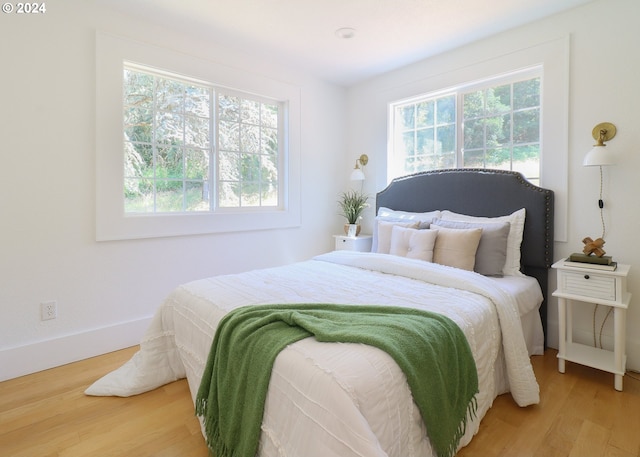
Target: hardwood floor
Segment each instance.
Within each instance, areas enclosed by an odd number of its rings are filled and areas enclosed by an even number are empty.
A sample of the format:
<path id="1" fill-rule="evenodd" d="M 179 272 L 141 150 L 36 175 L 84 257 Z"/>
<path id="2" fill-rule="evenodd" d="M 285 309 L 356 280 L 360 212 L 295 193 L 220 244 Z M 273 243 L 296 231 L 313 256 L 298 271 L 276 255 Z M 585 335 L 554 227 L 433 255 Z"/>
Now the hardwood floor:
<path id="1" fill-rule="evenodd" d="M 147 393 L 130 398 L 86 397 L 82 392 L 91 382 L 127 361 L 137 348 L 131 348 L 80 362 L 0 383 L 0 456 L 23 457 L 207 457 L 207 448 L 202 438 L 185 379 Z M 632 374 L 624 377 L 624 393 L 613 390 L 613 375 L 570 363 L 564 376 L 557 372 L 556 352 L 550 349 L 546 354 L 532 358 L 541 389 L 541 404 L 526 408 L 518 408 L 508 394 L 498 397 L 482 422 L 479 433 L 469 445 L 458 453 L 458 457 L 553 457 L 557 456 L 586 457 L 640 457 L 640 375 Z"/>
<path id="2" fill-rule="evenodd" d="M 195 416 L 186 380 L 178 381 L 142 395 L 126 398 L 85 396 L 83 392 L 94 380 L 118 367 L 132 356 L 136 347 L 0 383 L 0 456 L 7 457 L 169 457 L 208 457 L 208 451 Z"/>
<path id="3" fill-rule="evenodd" d="M 458 453 L 458 457 L 561 457 L 640 457 L 640 382 L 638 373 L 631 373 L 624 377 L 624 392 L 614 391 L 612 374 L 567 362 L 566 374 L 560 374 L 557 370 L 557 350 L 547 350 L 544 356 L 533 356 L 532 361 L 540 387 L 541 403 L 525 408 L 518 407 L 508 394 L 498 397 L 481 423 L 479 432 L 469 445 Z"/>

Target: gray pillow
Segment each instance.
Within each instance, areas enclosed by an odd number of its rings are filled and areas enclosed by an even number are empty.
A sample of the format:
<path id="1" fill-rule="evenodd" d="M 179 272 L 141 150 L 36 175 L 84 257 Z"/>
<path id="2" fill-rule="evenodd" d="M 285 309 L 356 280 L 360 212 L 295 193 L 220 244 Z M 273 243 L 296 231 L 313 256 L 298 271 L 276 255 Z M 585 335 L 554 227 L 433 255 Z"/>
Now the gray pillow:
<path id="1" fill-rule="evenodd" d="M 507 252 L 507 243 L 510 230 L 510 222 L 489 222 L 485 223 L 477 222 L 470 222 L 443 220 L 436 218 L 432 222 L 433 225 L 454 229 L 461 229 L 482 228 L 482 233 L 476 254 L 474 269 L 476 272 L 486 276 L 503 276 L 503 269 L 505 265 Z"/>

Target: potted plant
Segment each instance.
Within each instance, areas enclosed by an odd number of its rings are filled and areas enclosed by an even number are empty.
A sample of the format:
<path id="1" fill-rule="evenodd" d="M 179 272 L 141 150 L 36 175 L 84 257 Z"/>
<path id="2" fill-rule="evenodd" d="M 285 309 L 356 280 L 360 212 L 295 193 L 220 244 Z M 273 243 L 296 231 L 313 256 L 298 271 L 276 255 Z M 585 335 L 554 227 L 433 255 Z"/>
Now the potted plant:
<path id="1" fill-rule="evenodd" d="M 341 194 L 338 204 L 341 210 L 340 214 L 346 218 L 347 222 L 345 225 L 345 234 L 352 236 L 357 236 L 360 231 L 360 226 L 359 222 L 362 217 L 362 213 L 368 206 L 368 196 L 358 191 L 350 190 Z"/>

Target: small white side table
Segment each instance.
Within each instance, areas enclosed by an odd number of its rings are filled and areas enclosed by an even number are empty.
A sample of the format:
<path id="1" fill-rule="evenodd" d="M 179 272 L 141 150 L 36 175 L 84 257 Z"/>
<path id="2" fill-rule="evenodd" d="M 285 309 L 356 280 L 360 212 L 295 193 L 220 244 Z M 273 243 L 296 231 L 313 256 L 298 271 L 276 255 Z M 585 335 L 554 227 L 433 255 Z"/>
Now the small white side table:
<path id="1" fill-rule="evenodd" d="M 351 237 L 340 235 L 334 235 L 335 241 L 335 250 L 347 250 L 365 252 L 370 252 L 372 245 L 372 235 L 360 235 L 356 237 Z"/>
<path id="2" fill-rule="evenodd" d="M 614 385 L 616 390 L 622 391 L 626 364 L 626 312 L 630 303 L 631 295 L 627 289 L 627 279 L 630 269 L 630 265 L 618 264 L 616 270 L 610 271 L 593 268 L 572 266 L 566 265 L 564 258 L 551 266 L 557 270 L 557 289 L 552 295 L 558 298 L 559 326 L 559 336 L 558 369 L 560 373 L 565 373 L 565 361 L 570 361 L 612 373 L 614 374 Z M 590 303 L 613 307 L 614 317 L 614 350 L 610 351 L 573 342 L 572 327 L 572 309 L 573 303 Z"/>

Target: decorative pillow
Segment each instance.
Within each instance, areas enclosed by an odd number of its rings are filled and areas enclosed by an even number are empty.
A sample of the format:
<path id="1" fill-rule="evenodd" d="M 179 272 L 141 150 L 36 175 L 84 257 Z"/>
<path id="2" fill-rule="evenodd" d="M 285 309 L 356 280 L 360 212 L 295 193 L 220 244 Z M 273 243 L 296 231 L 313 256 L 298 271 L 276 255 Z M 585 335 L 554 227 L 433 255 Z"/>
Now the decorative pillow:
<path id="1" fill-rule="evenodd" d="M 419 221 L 420 223 L 419 229 L 424 229 L 429 228 L 429 224 L 434 218 L 438 218 L 442 215 L 439 210 L 428 212 L 419 213 L 393 210 L 385 207 L 379 207 L 377 217 L 383 220 L 394 221 Z"/>
<path id="2" fill-rule="evenodd" d="M 372 252 L 380 252 L 376 250 L 378 245 L 378 235 L 377 231 L 378 227 L 377 221 L 406 222 L 419 222 L 419 229 L 428 229 L 431 221 L 435 218 L 440 217 L 440 211 L 435 211 L 420 213 L 401 211 L 397 211 L 384 207 L 380 207 L 373 228 Z"/>
<path id="3" fill-rule="evenodd" d="M 433 256 L 434 246 L 438 232 L 434 230 L 421 230 L 393 225 L 392 230 L 390 249 L 390 254 L 415 259 L 423 260 L 428 262 L 432 262 Z"/>
<path id="4" fill-rule="evenodd" d="M 478 228 L 472 229 L 453 229 L 438 227 L 432 224 L 431 228 L 438 232 L 434 248 L 433 261 L 435 263 L 472 271 L 474 268 L 476 252 L 479 244 L 482 233 L 482 229 Z"/>
<path id="5" fill-rule="evenodd" d="M 419 225 L 419 222 L 402 222 L 380 221 L 376 221 L 377 231 L 377 244 L 375 252 L 389 254 L 390 252 L 392 230 L 394 226 L 404 227 L 417 229 Z"/>
<path id="6" fill-rule="evenodd" d="M 439 219 L 434 219 L 432 225 L 446 228 L 459 229 L 482 228 L 482 233 L 476 254 L 474 271 L 486 276 L 503 276 L 503 271 L 506 260 L 508 236 L 510 231 L 510 222 L 499 222 L 479 223 L 473 222 L 451 221 Z"/>
<path id="7" fill-rule="evenodd" d="M 447 210 L 441 211 L 441 219 L 454 221 L 477 222 L 483 223 L 490 222 L 510 222 L 510 228 L 507 245 L 507 253 L 503 274 L 507 276 L 524 276 L 520 271 L 521 250 L 520 249 L 523 236 L 526 212 L 524 207 L 509 215 L 497 217 L 479 217 L 459 214 Z"/>

